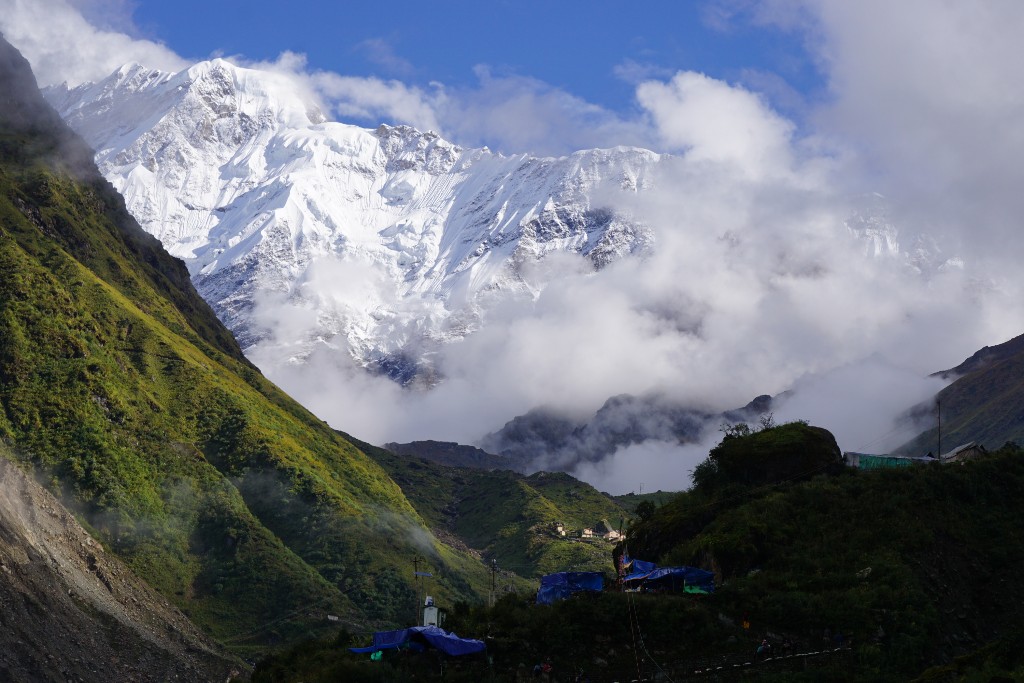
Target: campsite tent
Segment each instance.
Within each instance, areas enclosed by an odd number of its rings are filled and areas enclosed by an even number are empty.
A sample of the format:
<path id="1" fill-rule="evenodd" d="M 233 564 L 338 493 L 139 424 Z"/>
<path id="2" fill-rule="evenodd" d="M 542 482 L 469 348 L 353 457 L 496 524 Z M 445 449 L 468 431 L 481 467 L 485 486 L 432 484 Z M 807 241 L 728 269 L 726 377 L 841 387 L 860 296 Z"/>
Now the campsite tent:
<path id="1" fill-rule="evenodd" d="M 407 648 L 419 651 L 432 647 L 443 652 L 448 655 L 457 656 L 477 653 L 483 651 L 486 647 L 485 642 L 478 640 L 461 638 L 436 626 L 422 626 L 391 631 L 377 632 L 373 634 L 373 643 L 370 647 L 358 648 L 348 648 L 352 653 L 372 653 L 387 649 Z"/>
<path id="2" fill-rule="evenodd" d="M 682 590 L 688 592 L 694 592 L 709 593 L 714 592 L 714 577 L 713 573 L 693 567 L 684 566 L 659 568 L 649 574 L 643 581 L 643 587 L 648 590 Z"/>
<path id="3" fill-rule="evenodd" d="M 622 566 L 624 570 L 630 572 L 622 578 L 625 586 L 632 590 L 679 590 L 698 593 L 709 593 L 714 592 L 714 573 L 700 569 L 686 566 L 666 567 L 659 568 L 653 563 L 635 559 L 624 558 Z"/>
<path id="4" fill-rule="evenodd" d="M 657 569 L 656 563 L 624 557 L 622 565 L 624 571 L 630 572 L 622 580 L 627 582 L 641 580 Z"/>
<path id="5" fill-rule="evenodd" d="M 541 585 L 537 595 L 536 604 L 550 604 L 567 598 L 574 593 L 584 591 L 601 592 L 603 588 L 603 575 L 598 572 L 562 572 L 546 575 L 541 578 Z"/>

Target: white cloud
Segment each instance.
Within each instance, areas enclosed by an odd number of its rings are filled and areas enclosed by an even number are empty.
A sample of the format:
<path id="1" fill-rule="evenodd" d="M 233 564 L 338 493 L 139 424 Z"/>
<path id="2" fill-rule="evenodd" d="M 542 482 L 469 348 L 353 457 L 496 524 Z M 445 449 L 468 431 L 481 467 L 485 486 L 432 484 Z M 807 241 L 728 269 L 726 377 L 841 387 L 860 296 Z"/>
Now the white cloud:
<path id="1" fill-rule="evenodd" d="M 828 425 L 843 450 L 885 453 L 901 445 L 931 426 L 897 422 L 896 418 L 910 407 L 929 400 L 948 382 L 909 371 L 876 355 L 819 374 L 798 378 L 794 383 L 791 397 L 773 412 L 778 423 L 800 419 L 815 425 Z"/>
<path id="2" fill-rule="evenodd" d="M 693 161 L 729 162 L 753 175 L 786 170 L 789 165 L 789 142 L 794 130 L 793 124 L 772 111 L 756 94 L 695 72 L 680 72 L 667 83 L 652 81 L 641 83 L 637 89 L 637 100 L 651 113 L 661 141 L 671 149 L 685 152 Z"/>
<path id="3" fill-rule="evenodd" d="M 631 59 L 627 59 L 615 66 L 612 72 L 614 76 L 625 82 L 636 86 L 642 82 L 657 79 L 670 79 L 674 74 L 673 70 L 667 68 L 656 64 L 648 63 L 642 63 Z"/>
<path id="4" fill-rule="evenodd" d="M 648 146 L 654 141 L 642 122 L 625 119 L 614 113 L 536 79 L 523 76 L 494 74 L 488 66 L 480 65 L 475 70 L 479 83 L 474 87 L 447 90 L 449 96 L 441 115 L 452 137 L 461 144 L 473 146 L 487 144 L 505 153 L 530 153 L 544 155 L 560 155 L 586 148 L 626 145 Z"/>
<path id="5" fill-rule="evenodd" d="M 341 119 L 368 120 L 410 125 L 422 130 L 446 132 L 438 116 L 438 109 L 443 107 L 446 97 L 444 90 L 439 87 L 429 91 L 394 80 L 384 80 L 377 78 L 343 76 L 330 72 L 316 72 L 310 78 L 318 90 L 331 104 L 332 108 Z"/>
<path id="6" fill-rule="evenodd" d="M 0 14 L 0 29 L 10 43 L 20 50 L 32 66 L 37 79 L 41 85 L 59 84 L 65 81 L 73 85 L 105 77 L 126 63 L 137 62 L 153 68 L 175 71 L 187 67 L 188 63 L 164 45 L 152 41 L 134 38 L 118 30 L 96 29 L 75 6 L 65 0 L 5 0 L 3 10 Z M 104 3 L 91 3 L 93 11 L 102 11 Z M 122 6 L 123 2 L 114 2 L 115 9 Z"/>
<path id="7" fill-rule="evenodd" d="M 689 487 L 692 470 L 707 457 L 708 451 L 718 439 L 706 443 L 681 446 L 676 443 L 652 440 L 621 448 L 604 460 L 594 463 L 583 463 L 570 473 L 589 483 L 599 490 L 616 495 L 646 491 L 679 491 Z"/>
<path id="8" fill-rule="evenodd" d="M 856 152 L 861 174 L 893 200 L 900 221 L 959 242 L 960 250 L 974 257 L 988 259 L 1019 234 L 1019 217 L 1024 214 L 1024 167 L 1019 163 L 1024 153 L 1024 91 L 1019 86 L 1019 64 L 1024 63 L 1024 45 L 1019 35 L 1024 19 L 1024 4 L 1011 0 L 976 3 L 871 0 L 853 3 L 836 0 L 796 0 L 771 3 L 757 19 L 800 29 L 827 76 L 831 99 L 813 118 L 818 128 Z"/>

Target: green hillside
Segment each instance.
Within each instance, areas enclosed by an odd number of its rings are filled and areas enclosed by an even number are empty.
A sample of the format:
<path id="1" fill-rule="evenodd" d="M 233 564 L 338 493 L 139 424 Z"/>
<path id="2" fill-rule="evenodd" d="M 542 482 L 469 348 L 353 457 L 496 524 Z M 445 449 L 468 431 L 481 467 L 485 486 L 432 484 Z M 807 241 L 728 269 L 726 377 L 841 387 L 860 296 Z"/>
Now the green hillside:
<path id="1" fill-rule="evenodd" d="M 271 384 L 243 358 L 233 339 L 191 287 L 186 270 L 136 225 L 118 196 L 89 162 L 90 154 L 41 99 L 25 61 L 8 44 L 0 44 L 0 244 L 0 438 L 76 510 L 104 544 L 208 631 L 236 647 L 257 646 L 306 635 L 333 613 L 353 625 L 405 623 L 412 615 L 411 558 L 424 552 L 434 557 L 441 599 L 472 598 L 488 579 L 485 568 L 470 556 L 443 546 L 428 533 L 420 516 L 382 467 Z"/>
<path id="2" fill-rule="evenodd" d="M 943 452 L 972 440 L 992 450 L 1008 442 L 1024 444 L 1024 389 L 1024 334 L 1002 344 L 982 349 L 959 366 L 942 374 L 959 377 L 936 396 L 941 408 L 942 431 L 941 438 Z M 900 448 L 899 452 L 912 455 L 922 455 L 936 450 L 939 437 L 937 424 Z M 920 409 L 935 416 L 935 404 Z"/>
<path id="3" fill-rule="evenodd" d="M 718 586 L 712 595 L 620 593 L 610 586 L 600 595 L 582 595 L 551 606 L 535 605 L 530 597 L 506 596 L 492 608 L 468 607 L 457 610 L 446 624 L 461 635 L 487 638 L 489 656 L 431 675 L 430 658 L 388 657 L 376 666 L 339 648 L 337 642 L 310 642 L 258 666 L 254 680 L 296 681 L 365 680 L 523 680 L 535 663 L 547 658 L 562 679 L 583 669 L 591 680 L 764 680 L 769 681 L 1022 680 L 1024 653 L 1020 648 L 1024 624 L 1024 580 L 1018 571 L 1024 558 L 1024 451 L 1011 447 L 966 463 L 861 472 L 833 468 L 837 457 L 834 441 L 826 431 L 796 422 L 751 434 L 730 436 L 708 456 L 704 479 L 629 528 L 628 547 L 631 556 L 667 565 L 688 564 L 715 570 Z M 774 644 L 775 654 L 797 654 L 765 661 L 754 653 L 764 637 Z"/>
<path id="4" fill-rule="evenodd" d="M 714 597 L 714 607 L 731 616 L 747 615 L 757 631 L 787 634 L 811 644 L 824 627 L 854 635 L 858 643 L 857 664 L 865 681 L 879 675 L 905 678 L 1011 635 L 1023 623 L 1024 581 L 1017 570 L 1024 558 L 1024 452 L 1012 447 L 972 462 L 864 472 L 849 470 L 832 477 L 821 473 L 806 481 L 779 480 L 768 484 L 698 485 L 657 510 L 648 521 L 633 526 L 628 537 L 631 555 L 665 564 L 693 564 L 714 570 L 723 585 Z M 758 434 L 733 441 L 733 449 L 754 453 Z"/>
<path id="5" fill-rule="evenodd" d="M 613 572 L 612 543 L 599 539 L 580 539 L 580 532 L 604 520 L 615 529 L 630 515 L 611 498 L 567 474 L 541 472 L 528 476 L 509 471 L 495 471 L 450 467 L 418 458 L 411 458 L 363 444 L 363 449 L 383 466 L 403 490 L 415 508 L 438 534 L 453 536 L 488 559 L 496 559 L 500 568 L 510 570 L 523 577 L 535 577 L 552 572 L 570 570 L 595 570 Z M 554 531 L 557 522 L 564 524 L 566 535 L 562 537 Z"/>

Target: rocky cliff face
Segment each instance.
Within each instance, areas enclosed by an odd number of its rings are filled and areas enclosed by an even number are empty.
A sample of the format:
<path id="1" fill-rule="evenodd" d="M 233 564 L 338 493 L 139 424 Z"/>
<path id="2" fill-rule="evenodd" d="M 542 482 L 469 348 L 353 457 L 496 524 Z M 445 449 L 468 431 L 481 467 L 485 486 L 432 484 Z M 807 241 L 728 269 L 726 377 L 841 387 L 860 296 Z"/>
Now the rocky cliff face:
<path id="1" fill-rule="evenodd" d="M 184 616 L 96 542 L 52 495 L 0 456 L 0 680 L 41 682 L 48 681 L 226 681 L 232 672 L 242 671 L 240 664 L 223 653 Z"/>

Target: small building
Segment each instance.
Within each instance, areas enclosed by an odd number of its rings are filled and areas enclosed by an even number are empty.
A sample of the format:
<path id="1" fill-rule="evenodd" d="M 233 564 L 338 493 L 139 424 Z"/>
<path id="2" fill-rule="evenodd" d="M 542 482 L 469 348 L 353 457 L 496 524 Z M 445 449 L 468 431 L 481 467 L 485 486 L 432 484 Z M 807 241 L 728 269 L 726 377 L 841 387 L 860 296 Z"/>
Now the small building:
<path id="1" fill-rule="evenodd" d="M 619 541 L 623 536 L 620 532 L 616 531 L 607 520 L 601 520 L 594 528 L 594 534 L 608 541 Z"/>
<path id="2" fill-rule="evenodd" d="M 565 525 L 561 522 L 556 522 L 554 526 L 555 532 L 557 535 L 562 537 L 566 536 Z"/>
<path id="3" fill-rule="evenodd" d="M 956 447 L 936 458 L 930 453 L 924 456 L 909 456 L 894 454 L 872 454 L 852 452 L 847 452 L 843 454 L 845 464 L 850 467 L 865 470 L 885 468 L 894 468 L 941 462 L 945 464 L 955 462 L 961 462 L 984 455 L 987 451 L 983 446 L 974 442 L 969 442 Z"/>
<path id="4" fill-rule="evenodd" d="M 584 528 L 580 533 L 580 537 L 585 539 L 590 538 L 594 538 L 594 533 L 593 529 L 589 528 Z"/>
<path id="5" fill-rule="evenodd" d="M 442 612 L 434 603 L 433 596 L 425 596 L 423 612 L 423 622 L 421 625 L 425 627 L 430 626 L 438 627 L 443 621 Z"/>
<path id="6" fill-rule="evenodd" d="M 888 468 L 896 468 L 938 462 L 933 456 L 914 457 L 891 454 L 872 454 L 852 452 L 845 452 L 843 455 L 845 464 L 850 467 L 864 470 Z"/>
<path id="7" fill-rule="evenodd" d="M 961 462 L 979 457 L 987 452 L 983 446 L 974 442 L 969 442 L 956 447 L 940 456 L 941 463 Z"/>

